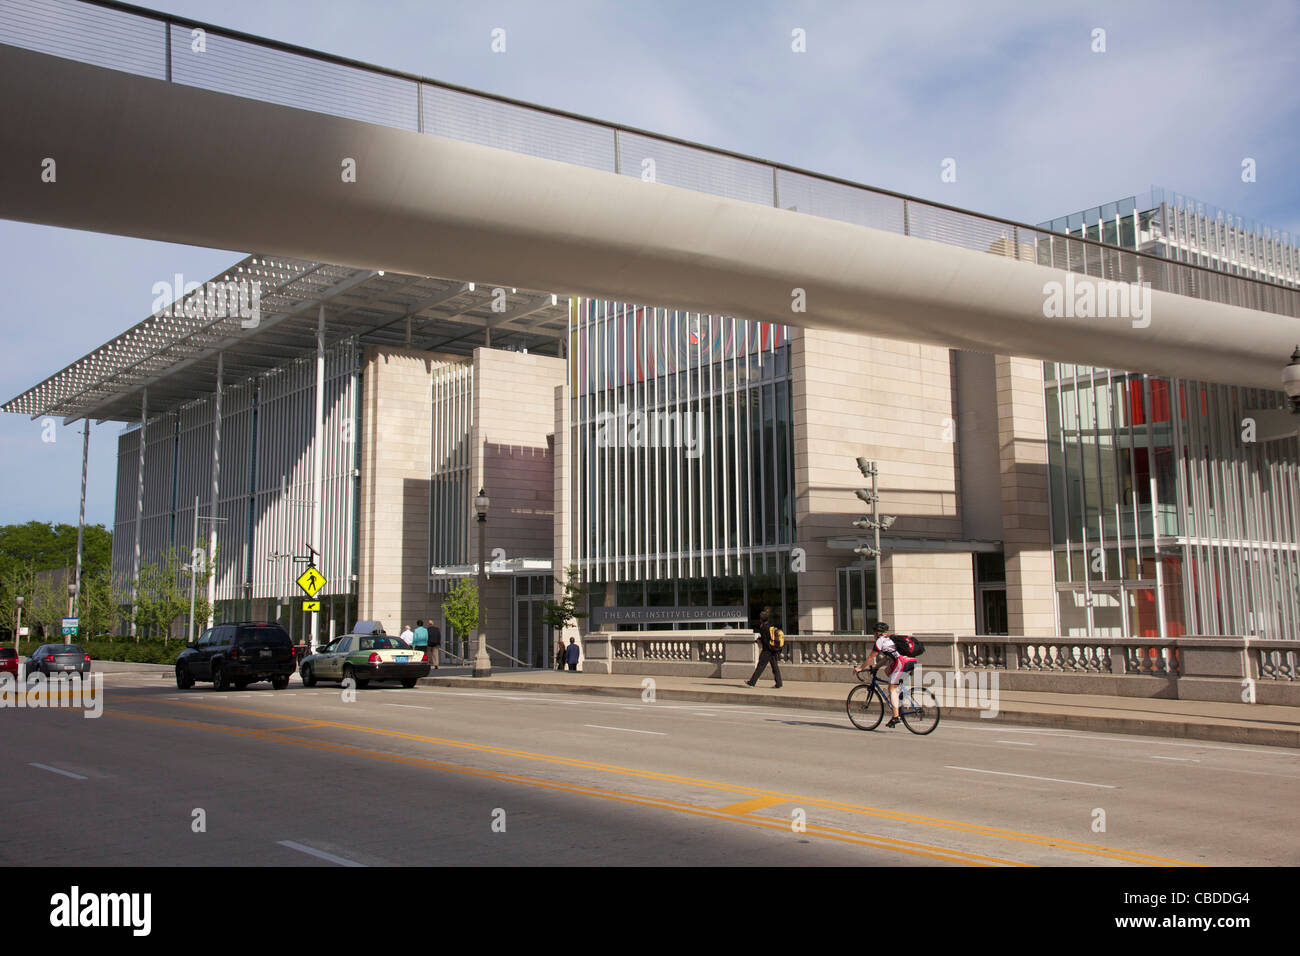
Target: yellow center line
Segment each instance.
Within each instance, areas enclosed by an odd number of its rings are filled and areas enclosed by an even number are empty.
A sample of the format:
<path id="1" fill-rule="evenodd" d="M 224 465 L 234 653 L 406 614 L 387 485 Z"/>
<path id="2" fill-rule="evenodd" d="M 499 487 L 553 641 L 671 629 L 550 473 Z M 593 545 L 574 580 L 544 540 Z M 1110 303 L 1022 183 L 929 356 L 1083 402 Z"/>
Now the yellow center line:
<path id="1" fill-rule="evenodd" d="M 288 737 L 269 730 L 256 730 L 199 722 L 114 711 L 113 716 L 126 719 L 200 730 L 401 764 L 576 795 L 610 800 L 622 803 L 748 825 L 771 830 L 793 830 L 790 823 L 764 818 L 746 818 L 711 808 L 655 797 L 611 791 L 595 787 L 528 777 L 513 773 L 462 766 L 414 756 L 382 753 L 346 745 Z M 1020 862 L 907 841 L 882 838 L 829 827 L 808 826 L 803 832 L 816 838 L 941 861 L 980 866 L 1025 866 Z"/>
<path id="2" fill-rule="evenodd" d="M 132 699 L 249 716 L 260 716 L 302 721 L 320 726 L 431 744 L 451 748 L 528 760 L 643 779 L 766 798 L 775 798 L 801 806 L 814 806 L 848 813 L 990 837 L 1075 853 L 1149 865 L 1168 866 L 1204 866 L 1197 863 L 996 827 L 863 806 L 836 801 L 653 771 L 649 771 L 554 755 L 550 755 L 378 727 L 287 715 L 190 701 L 169 701 L 151 697 L 137 697 Z"/>
<path id="3" fill-rule="evenodd" d="M 778 795 L 758 797 L 745 801 L 733 804 L 720 808 L 720 812 L 739 815 L 748 813 L 752 811 L 780 804 L 787 802 L 784 797 Z"/>

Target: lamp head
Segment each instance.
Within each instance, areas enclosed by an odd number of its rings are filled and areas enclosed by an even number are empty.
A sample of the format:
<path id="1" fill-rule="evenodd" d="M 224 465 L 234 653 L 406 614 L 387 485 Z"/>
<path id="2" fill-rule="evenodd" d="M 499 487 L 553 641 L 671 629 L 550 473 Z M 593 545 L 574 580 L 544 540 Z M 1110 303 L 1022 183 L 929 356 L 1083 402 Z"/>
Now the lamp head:
<path id="1" fill-rule="evenodd" d="M 1300 346 L 1297 346 L 1291 357 L 1290 361 L 1284 368 L 1282 374 L 1283 387 L 1287 395 L 1289 408 L 1293 414 L 1300 414 Z"/>

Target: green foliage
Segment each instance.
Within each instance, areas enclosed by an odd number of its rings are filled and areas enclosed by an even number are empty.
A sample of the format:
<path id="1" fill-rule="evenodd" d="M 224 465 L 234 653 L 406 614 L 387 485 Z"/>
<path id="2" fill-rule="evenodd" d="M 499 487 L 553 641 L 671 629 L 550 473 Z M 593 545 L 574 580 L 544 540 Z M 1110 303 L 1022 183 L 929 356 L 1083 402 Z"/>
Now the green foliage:
<path id="1" fill-rule="evenodd" d="M 83 640 L 80 636 L 65 638 L 57 634 L 44 641 L 29 640 L 21 642 L 19 654 L 28 655 L 43 643 L 70 643 L 82 647 L 91 657 L 93 661 L 124 661 L 161 664 L 173 664 L 183 647 L 174 641 L 169 643 L 160 638 L 148 638 L 138 641 L 129 637 L 118 637 L 113 639 Z"/>
<path id="2" fill-rule="evenodd" d="M 183 615 L 188 616 L 190 603 L 190 578 L 192 573 L 173 547 L 168 550 L 161 565 L 146 563 L 142 564 L 138 584 L 134 622 L 141 633 L 166 639 L 170 636 L 171 626 Z M 195 621 L 204 621 L 208 617 L 207 584 L 216 562 L 210 562 L 197 574 L 195 582 Z"/>
<path id="3" fill-rule="evenodd" d="M 565 570 L 565 579 L 562 599 L 558 602 L 544 602 L 543 619 L 549 627 L 557 631 L 561 631 L 575 623 L 577 619 L 588 617 L 586 613 L 578 610 L 588 590 L 580 585 L 578 568 L 574 565 L 569 565 Z"/>
<path id="4" fill-rule="evenodd" d="M 478 628 L 480 618 L 479 597 L 476 584 L 466 578 L 461 578 L 454 583 L 442 605 L 448 623 L 461 636 L 466 638 Z"/>
<path id="5" fill-rule="evenodd" d="M 67 593 L 47 578 L 37 577 L 39 572 L 76 568 L 77 526 L 65 524 L 54 525 L 39 521 L 0 526 L 0 629 L 8 631 L 14 626 L 17 616 L 16 595 L 24 596 L 22 623 L 32 628 L 43 627 L 48 640 L 58 640 L 61 635 L 60 619 L 67 613 Z M 87 525 L 83 543 L 82 590 L 96 589 L 96 607 L 104 605 L 103 592 L 112 588 L 107 584 L 111 560 L 111 533 L 101 525 Z M 107 620 L 97 625 L 102 633 L 112 629 L 115 622 Z M 103 584 L 91 584 L 97 578 L 103 578 Z"/>
<path id="6" fill-rule="evenodd" d="M 7 578 L 11 572 L 23 569 L 32 572 L 75 567 L 77 530 L 76 525 L 63 524 L 55 525 L 39 521 L 31 521 L 26 523 L 0 526 L 0 578 Z M 109 571 L 111 559 L 111 533 L 101 525 L 86 525 L 83 541 L 83 578 L 87 572 Z"/>

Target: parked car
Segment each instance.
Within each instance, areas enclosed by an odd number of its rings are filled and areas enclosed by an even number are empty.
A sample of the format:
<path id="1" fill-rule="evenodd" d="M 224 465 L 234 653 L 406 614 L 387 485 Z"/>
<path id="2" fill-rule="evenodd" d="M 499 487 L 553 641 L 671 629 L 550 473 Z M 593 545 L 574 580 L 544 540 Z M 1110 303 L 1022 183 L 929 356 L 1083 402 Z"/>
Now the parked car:
<path id="1" fill-rule="evenodd" d="M 25 666 L 26 673 L 30 675 L 38 672 L 47 675 L 76 673 L 86 677 L 91 671 L 91 657 L 84 649 L 77 645 L 67 644 L 47 644 L 39 647 L 30 655 Z"/>
<path id="2" fill-rule="evenodd" d="M 216 690 L 221 691 L 232 685 L 241 690 L 252 683 L 268 679 L 276 690 L 285 689 L 296 667 L 295 651 L 289 635 L 280 625 L 269 622 L 241 622 L 219 625 L 206 630 L 178 656 L 175 667 L 176 684 L 179 689 L 189 689 L 198 681 L 212 681 Z"/>
<path id="3" fill-rule="evenodd" d="M 413 648 L 399 638 L 371 632 L 366 634 L 351 634 L 342 636 L 321 648 L 302 662 L 300 673 L 305 686 L 312 687 L 320 680 L 354 680 L 357 688 L 364 688 L 373 680 L 397 680 L 406 688 L 413 687 L 419 679 L 428 675 L 431 668 L 427 653 Z"/>
<path id="4" fill-rule="evenodd" d="M 17 677 L 17 668 L 19 656 L 16 650 L 11 647 L 6 648 L 0 648 L 0 673 L 10 673 Z"/>

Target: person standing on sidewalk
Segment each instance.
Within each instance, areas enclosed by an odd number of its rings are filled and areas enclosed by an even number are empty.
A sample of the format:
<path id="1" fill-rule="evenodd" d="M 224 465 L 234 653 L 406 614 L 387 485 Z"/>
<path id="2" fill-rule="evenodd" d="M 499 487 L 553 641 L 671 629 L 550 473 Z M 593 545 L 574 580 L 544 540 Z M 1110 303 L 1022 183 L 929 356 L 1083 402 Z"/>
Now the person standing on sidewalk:
<path id="1" fill-rule="evenodd" d="M 442 641 L 442 636 L 439 628 L 430 620 L 426 626 L 427 638 L 427 652 L 434 669 L 439 669 L 439 662 L 440 648 Z"/>
<path id="2" fill-rule="evenodd" d="M 564 671 L 566 662 L 566 648 L 563 637 L 560 636 L 555 658 L 555 663 L 557 671 Z"/>
<path id="3" fill-rule="evenodd" d="M 415 631 L 413 632 L 412 645 L 418 652 L 427 652 L 429 635 L 425 626 L 423 620 L 417 620 Z"/>
<path id="4" fill-rule="evenodd" d="M 410 624 L 404 624 L 401 632 L 398 638 L 410 646 L 414 636 L 412 628 Z"/>
<path id="5" fill-rule="evenodd" d="M 568 665 L 570 671 L 576 671 L 580 656 L 580 649 L 576 643 L 576 639 L 571 637 L 570 642 L 565 652 Z"/>
<path id="6" fill-rule="evenodd" d="M 784 632 L 772 623 L 771 607 L 765 607 L 760 616 L 757 629 L 760 649 L 759 662 L 752 677 L 745 683 L 752 688 L 770 663 L 777 690 L 783 686 L 779 665 L 779 657 L 784 645 Z"/>

